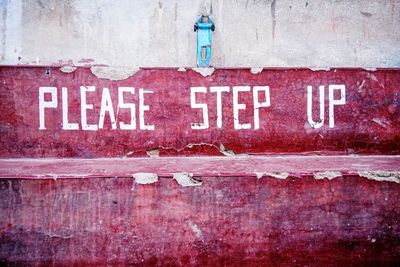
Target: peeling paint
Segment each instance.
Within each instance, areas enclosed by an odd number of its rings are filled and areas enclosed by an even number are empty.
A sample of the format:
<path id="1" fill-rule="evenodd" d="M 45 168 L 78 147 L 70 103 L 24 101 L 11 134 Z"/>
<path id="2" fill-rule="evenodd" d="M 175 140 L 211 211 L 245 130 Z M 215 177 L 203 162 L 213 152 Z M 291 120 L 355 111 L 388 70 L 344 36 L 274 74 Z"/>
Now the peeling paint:
<path id="1" fill-rule="evenodd" d="M 73 72 L 78 68 L 74 66 L 64 66 L 60 68 L 60 72 L 61 71 L 65 73 L 71 73 Z"/>
<path id="2" fill-rule="evenodd" d="M 131 155 L 135 152 L 132 151 L 129 151 L 129 153 L 128 151 L 124 157 L 126 157 Z"/>
<path id="3" fill-rule="evenodd" d="M 194 223 L 192 221 L 188 221 L 188 224 L 191 229 L 198 239 L 203 240 L 203 237 L 201 229 Z"/>
<path id="4" fill-rule="evenodd" d="M 309 69 L 313 71 L 330 71 L 331 68 L 329 67 L 310 67 Z"/>
<path id="5" fill-rule="evenodd" d="M 154 183 L 158 181 L 158 175 L 154 173 L 137 173 L 133 174 L 133 175 L 136 184 L 150 184 Z"/>
<path id="6" fill-rule="evenodd" d="M 358 174 L 362 177 L 364 177 L 371 180 L 382 181 L 387 181 L 391 182 L 400 183 L 400 171 L 364 171 L 362 172 L 358 172 Z"/>
<path id="7" fill-rule="evenodd" d="M 183 67 L 181 67 L 176 70 L 179 72 L 186 72 L 186 69 Z"/>
<path id="8" fill-rule="evenodd" d="M 183 187 L 197 186 L 202 185 L 202 181 L 195 180 L 192 173 L 174 173 L 173 175 L 173 179 L 174 179 Z"/>
<path id="9" fill-rule="evenodd" d="M 289 175 L 289 173 L 285 172 L 268 172 L 270 173 L 265 173 L 266 175 L 279 179 L 286 179 Z"/>
<path id="10" fill-rule="evenodd" d="M 151 157 L 149 158 L 159 157 L 159 153 L 160 153 L 159 149 L 154 149 L 150 150 L 147 150 L 146 152 L 147 156 Z"/>
<path id="11" fill-rule="evenodd" d="M 110 67 L 98 66 L 94 66 L 90 68 L 91 71 L 96 77 L 105 79 L 114 80 L 124 80 L 135 74 L 140 68 L 134 67 L 130 68 L 126 67 Z"/>
<path id="12" fill-rule="evenodd" d="M 194 70 L 196 72 L 200 74 L 204 77 L 206 77 L 212 75 L 215 70 L 214 68 L 192 68 L 192 70 Z"/>
<path id="13" fill-rule="evenodd" d="M 263 177 L 264 173 L 262 172 L 255 172 L 255 174 L 257 178 L 257 179 L 261 179 Z"/>
<path id="14" fill-rule="evenodd" d="M 257 74 L 262 72 L 263 71 L 263 67 L 252 67 L 250 70 L 251 73 L 253 74 Z"/>
<path id="15" fill-rule="evenodd" d="M 314 173 L 314 178 L 317 179 L 325 179 L 331 180 L 337 177 L 343 176 L 342 175 L 342 173 L 337 171 L 326 171 L 322 172 L 318 172 Z"/>
<path id="16" fill-rule="evenodd" d="M 233 157 L 231 156 L 236 156 L 236 154 L 232 151 L 234 150 L 229 150 L 225 148 L 223 144 L 221 142 L 219 150 L 223 155 Z"/>
<path id="17" fill-rule="evenodd" d="M 196 146 L 207 146 L 216 147 L 215 145 L 207 143 L 191 143 L 187 144 L 184 148 L 178 149 L 174 149 L 177 151 L 181 151 L 185 148 L 192 148 Z"/>
<path id="18" fill-rule="evenodd" d="M 231 157 L 248 157 L 251 155 L 244 153 L 237 154 L 232 150 L 228 149 L 227 150 L 221 142 L 219 149 L 220 153 L 221 153 L 226 156 Z"/>
<path id="19" fill-rule="evenodd" d="M 196 146 L 207 146 L 216 148 L 220 153 L 226 156 L 233 157 L 248 157 L 249 155 L 245 153 L 237 154 L 232 150 L 228 149 L 225 148 L 223 144 L 220 144 L 219 148 L 217 145 L 208 143 L 190 143 L 185 146 L 180 148 L 171 147 L 169 146 L 160 146 L 156 149 L 165 150 L 170 150 L 168 149 L 174 150 L 177 152 L 181 152 L 187 148 L 192 148 Z"/>

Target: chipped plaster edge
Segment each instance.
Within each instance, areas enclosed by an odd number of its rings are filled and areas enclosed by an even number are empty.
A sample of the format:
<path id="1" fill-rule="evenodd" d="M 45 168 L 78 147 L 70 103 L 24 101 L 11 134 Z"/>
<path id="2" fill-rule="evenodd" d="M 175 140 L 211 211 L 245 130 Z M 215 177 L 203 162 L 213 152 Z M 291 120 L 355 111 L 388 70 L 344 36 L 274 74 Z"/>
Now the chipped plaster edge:
<path id="1" fill-rule="evenodd" d="M 367 71 L 371 71 L 372 72 L 377 71 L 377 68 L 375 67 L 363 67 L 361 68 Z"/>
<path id="2" fill-rule="evenodd" d="M 327 178 L 325 179 L 331 180 L 335 178 L 343 176 L 341 175 L 343 174 L 339 171 L 325 171 L 321 172 L 314 172 L 313 177 L 318 180 Z"/>
<path id="3" fill-rule="evenodd" d="M 177 181 L 177 183 L 183 187 L 198 186 L 202 185 L 202 181 L 199 181 L 193 178 L 193 173 L 173 173 L 173 179 Z"/>
<path id="4" fill-rule="evenodd" d="M 310 67 L 309 69 L 313 71 L 329 71 L 332 69 L 329 67 Z"/>
<path id="5" fill-rule="evenodd" d="M 263 71 L 263 67 L 251 67 L 250 70 L 251 73 L 256 75 L 257 74 L 261 73 Z"/>
<path id="6" fill-rule="evenodd" d="M 192 68 L 192 70 L 200 74 L 204 77 L 211 76 L 215 70 L 216 69 L 212 67 L 210 68 Z"/>
<path id="7" fill-rule="evenodd" d="M 59 68 L 61 72 L 67 73 L 71 73 L 75 71 L 77 68 L 76 66 L 63 66 Z"/>
<path id="8" fill-rule="evenodd" d="M 159 149 L 155 148 L 157 149 L 152 149 L 146 150 L 146 153 L 148 157 L 152 158 L 156 158 L 160 157 L 160 149 Z"/>
<path id="9" fill-rule="evenodd" d="M 98 78 L 106 79 L 111 80 L 117 81 L 120 80 L 124 80 L 130 77 L 140 70 L 140 68 L 136 67 L 129 67 L 131 68 L 125 67 L 118 67 L 98 66 L 92 66 L 90 69 L 92 73 L 93 74 Z"/>
<path id="10" fill-rule="evenodd" d="M 131 175 L 134 177 L 136 185 L 137 184 L 149 184 L 156 183 L 158 180 L 158 175 L 155 173 L 135 173 Z"/>
<path id="11" fill-rule="evenodd" d="M 370 180 L 381 181 L 386 181 L 391 182 L 400 183 L 400 171 L 361 171 L 357 174 L 361 177 L 362 177 L 366 178 Z"/>
<path id="12" fill-rule="evenodd" d="M 269 172 L 264 174 L 266 174 L 266 175 L 279 179 L 285 179 L 289 177 L 289 173 L 285 172 Z"/>

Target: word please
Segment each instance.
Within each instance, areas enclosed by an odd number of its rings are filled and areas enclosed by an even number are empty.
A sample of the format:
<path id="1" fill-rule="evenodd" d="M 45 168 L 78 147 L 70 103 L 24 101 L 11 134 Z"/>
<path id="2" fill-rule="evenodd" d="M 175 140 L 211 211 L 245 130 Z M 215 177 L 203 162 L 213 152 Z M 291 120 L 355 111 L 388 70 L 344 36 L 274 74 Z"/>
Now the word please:
<path id="1" fill-rule="evenodd" d="M 95 92 L 95 86 L 80 86 L 81 128 L 84 130 L 96 130 L 103 129 L 106 112 L 109 115 L 111 123 L 112 129 L 116 129 L 117 127 L 116 119 L 110 93 L 108 88 L 103 88 L 101 100 L 99 119 L 98 124 L 89 124 L 87 120 L 87 111 L 93 109 L 93 104 L 87 103 L 87 92 Z M 39 129 L 42 130 L 46 129 L 45 124 L 45 109 L 56 109 L 58 106 L 58 99 L 57 95 L 58 91 L 56 87 L 39 87 Z M 135 94 L 135 88 L 131 87 L 118 87 L 118 110 L 123 109 L 128 109 L 130 112 L 130 118 L 129 122 L 119 122 L 119 128 L 123 130 L 132 130 L 136 129 L 136 105 L 133 103 L 126 103 L 124 100 L 124 94 Z M 76 122 L 70 122 L 68 116 L 68 90 L 66 87 L 62 87 L 62 129 L 67 130 L 79 130 L 79 124 Z M 149 125 L 145 123 L 145 111 L 149 111 L 150 107 L 144 103 L 144 97 L 147 93 L 152 95 L 153 91 L 143 89 L 139 89 L 139 129 L 144 130 L 154 130 L 154 125 Z M 50 100 L 45 100 L 45 95 L 50 95 Z"/>

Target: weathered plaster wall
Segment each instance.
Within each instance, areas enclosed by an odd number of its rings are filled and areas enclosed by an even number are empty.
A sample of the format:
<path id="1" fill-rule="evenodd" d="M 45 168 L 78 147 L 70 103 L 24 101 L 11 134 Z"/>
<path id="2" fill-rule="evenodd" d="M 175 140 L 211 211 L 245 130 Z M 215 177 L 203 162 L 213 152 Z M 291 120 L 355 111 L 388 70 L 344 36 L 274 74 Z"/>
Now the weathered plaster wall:
<path id="1" fill-rule="evenodd" d="M 336 0 L 303 0 L 180 0 L 141 1 L 122 0 L 118 1 L 52 0 L 2 0 L 0 18 L 1 38 L 1 64 L 43 64 L 66 63 L 78 65 L 87 64 L 103 64 L 115 66 L 156 66 L 160 67 L 183 66 L 195 66 L 196 37 L 193 31 L 193 24 L 197 16 L 203 12 L 210 12 L 215 16 L 216 28 L 214 35 L 213 65 L 217 67 L 243 67 L 268 66 L 291 67 L 295 66 L 312 67 L 400 67 L 400 0 L 369 1 L 365 0 L 340 1 Z"/>

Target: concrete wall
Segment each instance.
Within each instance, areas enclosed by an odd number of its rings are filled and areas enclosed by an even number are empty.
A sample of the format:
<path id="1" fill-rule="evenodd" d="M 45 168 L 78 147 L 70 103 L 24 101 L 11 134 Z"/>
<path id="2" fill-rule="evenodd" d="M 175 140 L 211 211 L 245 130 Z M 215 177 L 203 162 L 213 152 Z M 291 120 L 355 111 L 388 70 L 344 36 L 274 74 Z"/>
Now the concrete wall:
<path id="1" fill-rule="evenodd" d="M 214 14 L 216 25 L 213 47 L 213 65 L 217 67 L 290 67 L 297 66 L 322 68 L 329 67 L 400 67 L 400 0 L 382 0 L 378 1 L 360 0 L 345 1 L 337 0 L 300 1 L 296 0 L 175 0 L 145 1 L 141 0 L 100 1 L 72 0 L 2 0 L 0 16 L 1 40 L 1 64 L 52 64 L 56 63 L 81 65 L 88 64 L 104 64 L 112 66 L 126 66 L 191 67 L 195 65 L 196 36 L 192 28 L 197 16 L 204 12 Z"/>

